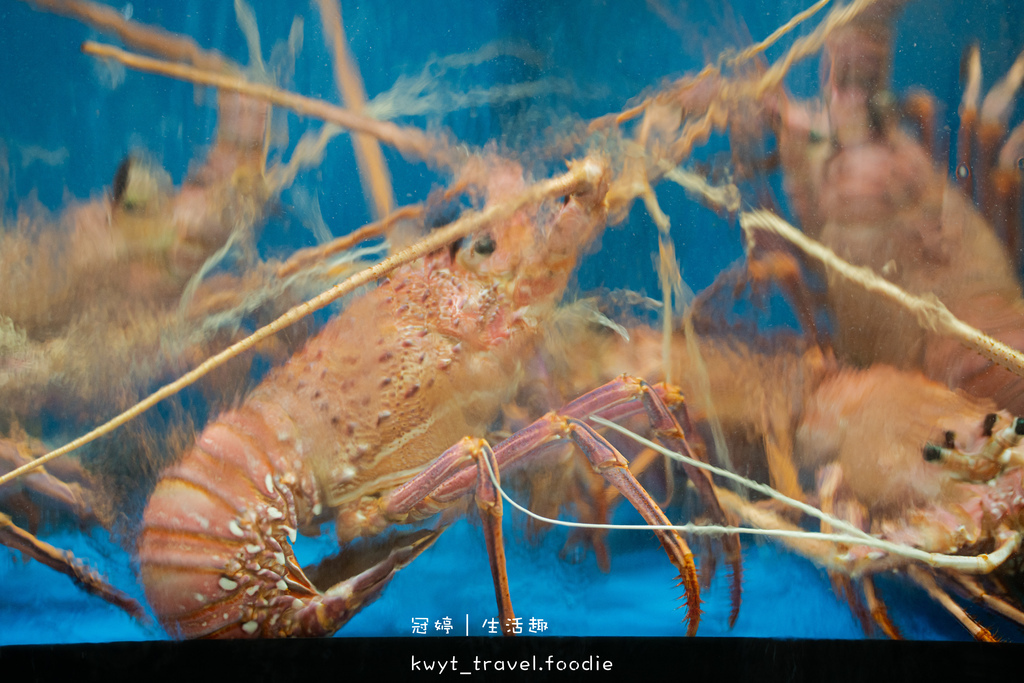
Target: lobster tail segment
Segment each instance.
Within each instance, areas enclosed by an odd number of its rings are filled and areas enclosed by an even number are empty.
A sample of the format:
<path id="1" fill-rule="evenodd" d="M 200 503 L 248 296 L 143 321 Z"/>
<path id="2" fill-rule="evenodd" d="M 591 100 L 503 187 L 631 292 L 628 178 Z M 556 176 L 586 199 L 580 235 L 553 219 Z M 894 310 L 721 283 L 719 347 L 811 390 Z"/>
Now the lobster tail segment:
<path id="1" fill-rule="evenodd" d="M 376 598 L 392 576 L 432 543 L 436 533 L 395 549 L 377 564 L 321 594 L 306 576 L 291 550 L 300 524 L 309 522 L 310 497 L 299 483 L 303 473 L 280 474 L 280 456 L 256 445 L 279 442 L 268 437 L 266 422 L 246 408 L 226 414 L 203 432 L 190 452 L 161 479 L 146 508 L 139 544 L 141 574 L 147 598 L 160 622 L 170 634 L 185 638 L 312 636 L 327 635 L 337 630 L 362 606 Z"/>

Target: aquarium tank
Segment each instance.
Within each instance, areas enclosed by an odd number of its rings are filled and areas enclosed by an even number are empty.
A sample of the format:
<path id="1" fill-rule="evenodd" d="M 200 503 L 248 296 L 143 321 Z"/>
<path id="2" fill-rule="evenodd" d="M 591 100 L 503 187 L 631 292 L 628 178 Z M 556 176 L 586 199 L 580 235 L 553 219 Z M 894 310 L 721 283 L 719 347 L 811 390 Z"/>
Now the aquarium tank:
<path id="1" fill-rule="evenodd" d="M 973 640 L 1024 638 L 1021 567 L 1024 509 L 1022 227 L 1024 16 L 1019 0 L 750 1 L 376 2 L 2 0 L 0 13 L 0 547 L 0 646 L 288 635 L 391 638 L 643 636 L 716 638 Z M 187 380 L 73 451 L 27 473 L 9 474 L 103 425 L 184 375 Z M 496 462 L 506 499 L 495 518 L 491 478 L 477 469 Z M 496 603 L 495 584 L 506 582 L 514 614 Z"/>

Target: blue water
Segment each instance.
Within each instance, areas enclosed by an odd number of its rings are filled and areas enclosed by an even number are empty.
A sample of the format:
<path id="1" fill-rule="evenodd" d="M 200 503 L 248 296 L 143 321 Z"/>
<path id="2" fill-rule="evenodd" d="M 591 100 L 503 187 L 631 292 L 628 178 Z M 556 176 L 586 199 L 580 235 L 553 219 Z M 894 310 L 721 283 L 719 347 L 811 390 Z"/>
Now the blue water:
<path id="1" fill-rule="evenodd" d="M 437 76 L 443 88 L 461 91 L 523 81 L 542 83 L 536 95 L 524 101 L 404 117 L 402 123 L 431 128 L 444 126 L 474 146 L 494 141 L 523 150 L 551 124 L 623 109 L 629 100 L 699 66 L 722 50 L 762 38 L 808 3 L 795 0 L 738 2 L 706 9 L 703 3 L 577 2 L 439 0 L 432 2 L 344 2 L 345 25 L 369 95 L 379 94 L 439 57 L 473 51 L 495 40 L 514 41 L 535 51 L 535 62 L 508 57 Z M 5 144 L 9 177 L 3 210 L 9 216 L 33 200 L 55 211 L 71 198 L 92 198 L 107 188 L 120 161 L 130 150 L 144 150 L 179 182 L 209 143 L 216 123 L 211 93 L 155 76 L 111 73 L 79 52 L 81 41 L 103 37 L 71 20 L 36 12 L 15 0 L 0 0 L 0 138 Z M 671 569 L 650 534 L 612 535 L 612 572 L 601 574 L 591 554 L 575 565 L 557 558 L 564 536 L 554 531 L 535 544 L 525 542 L 517 513 L 509 512 L 509 575 L 517 615 L 546 621 L 548 635 L 683 635 L 681 605 Z M 729 601 L 724 567 L 706 595 L 700 635 L 861 639 L 863 632 L 846 605 L 833 594 L 827 577 L 810 563 L 769 543 L 746 543 L 743 606 L 734 630 L 728 628 Z M 1002 75 L 1024 44 L 1024 4 L 1011 0 L 964 3 L 921 1 L 911 5 L 900 25 L 894 68 L 895 88 L 926 87 L 943 103 L 945 124 L 955 127 L 960 52 L 973 41 L 980 42 L 986 75 Z M 341 635 L 412 635 L 412 619 L 453 619 L 453 634 L 483 635 L 482 624 L 493 612 L 493 593 L 480 528 L 462 521 L 395 579 L 382 599 L 355 617 Z M 41 565 L 0 548 L 0 644 L 133 640 L 165 637 L 156 627 L 140 625 Z M 742 254 L 737 227 L 687 199 L 681 189 L 665 184 L 657 189 L 662 207 L 670 216 L 686 284 L 697 292 Z M 580 269 L 578 291 L 621 288 L 655 294 L 655 232 L 642 209 L 635 209 L 627 226 L 612 230 Z M 246 63 L 245 44 L 228 0 L 117 4 L 135 19 L 192 36 L 200 44 Z M 265 58 L 274 43 L 286 37 L 295 10 L 306 14 L 305 37 L 292 88 L 305 94 L 337 100 L 316 14 L 304 4 L 264 0 L 255 4 Z M 329 146 L 325 162 L 296 183 L 319 196 L 324 220 L 338 235 L 369 221 L 348 141 L 343 136 Z M 142 599 L 130 555 L 101 528 L 83 532 L 66 522 L 45 532 L 48 542 L 70 550 L 106 575 L 113 584 Z M 880 584 L 894 620 L 909 638 L 966 639 L 960 626 L 920 592 L 896 577 Z M 420 201 L 439 178 L 423 165 L 387 151 L 399 203 Z M 292 221 L 276 216 L 265 229 L 262 250 L 275 254 L 313 243 L 311 235 Z M 787 84 L 807 96 L 818 87 L 817 59 L 799 64 Z M 329 553 L 334 542 L 329 532 L 301 547 L 310 559 Z M 712 161 L 726 146 L 715 137 L 695 158 Z M 290 144 L 311 124 L 288 116 Z M 772 61 L 792 42 L 790 37 L 767 53 Z M 1019 639 L 1021 631 L 1006 625 L 999 634 Z M 47 163 L 31 153 L 38 148 L 51 153 Z M 106 84 L 112 78 L 124 78 L 115 89 Z M 287 191 L 281 201 L 286 206 L 295 198 Z"/>
<path id="2" fill-rule="evenodd" d="M 544 621 L 544 636 L 682 636 L 684 632 L 681 592 L 673 570 L 651 534 L 635 532 L 612 533 L 612 572 L 601 573 L 591 554 L 577 564 L 558 559 L 563 536 L 554 531 L 536 545 L 522 540 L 509 544 L 508 570 L 514 609 L 527 633 L 531 619 Z M 414 636 L 413 621 L 428 618 L 428 635 L 466 635 L 486 635 L 485 621 L 495 616 L 494 596 L 482 533 L 478 527 L 463 521 L 447 531 L 430 550 L 397 575 L 381 599 L 364 609 L 340 632 L 341 636 Z M 833 594 L 826 575 L 807 561 L 766 543 L 749 542 L 745 549 L 742 608 L 734 629 L 727 626 L 731 607 L 726 573 L 721 566 L 709 591 L 702 592 L 703 608 L 699 636 L 843 639 L 865 637 L 847 605 Z M 141 625 L 116 608 L 77 589 L 69 580 L 34 562 L 23 562 L 16 553 L 5 552 L 0 558 L 5 593 L 0 602 L 0 644 L 21 644 L 132 641 L 166 637 L 157 627 Z M 907 638 L 963 640 L 970 639 L 961 626 L 919 592 L 900 583 L 882 581 L 880 586 L 894 620 Z M 98 530 L 88 535 L 69 530 L 49 535 L 47 541 L 72 551 L 103 571 L 111 582 L 141 600 L 142 591 L 133 576 L 130 557 Z M 332 538 L 300 540 L 299 554 L 314 557 L 331 552 Z M 446 634 L 436 629 L 436 623 L 449 617 L 454 628 Z M 1014 627 L 1007 625 L 999 634 L 1013 638 Z"/>

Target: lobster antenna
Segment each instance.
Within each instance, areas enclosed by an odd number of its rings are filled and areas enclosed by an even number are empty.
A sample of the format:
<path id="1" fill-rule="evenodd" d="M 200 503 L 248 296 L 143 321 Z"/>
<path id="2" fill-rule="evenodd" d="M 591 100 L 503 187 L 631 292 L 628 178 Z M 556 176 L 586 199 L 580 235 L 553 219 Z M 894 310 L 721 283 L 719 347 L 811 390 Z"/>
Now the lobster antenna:
<path id="1" fill-rule="evenodd" d="M 87 41 L 81 46 L 84 54 L 111 59 L 135 70 L 156 74 L 200 85 L 204 85 L 242 94 L 292 111 L 300 115 L 314 118 L 343 127 L 352 132 L 368 134 L 407 156 L 434 163 L 444 168 L 457 168 L 465 155 L 456 151 L 443 141 L 414 128 L 403 127 L 388 121 L 381 121 L 323 101 L 303 96 L 268 84 L 254 83 L 244 78 L 134 53 L 106 44 Z"/>
<path id="2" fill-rule="evenodd" d="M 765 51 L 803 22 L 810 18 L 828 4 L 831 0 L 819 0 L 814 4 L 798 13 L 760 42 L 747 47 L 727 62 L 728 66 L 734 67 L 749 61 Z"/>
<path id="3" fill-rule="evenodd" d="M 21 0 L 37 9 L 72 18 L 102 32 L 116 36 L 118 40 L 135 49 L 162 55 L 176 62 L 186 62 L 207 70 L 230 73 L 239 71 L 239 67 L 218 51 L 202 48 L 191 38 L 174 34 L 162 28 L 145 25 L 125 18 L 120 11 L 110 6 L 78 0 Z"/>

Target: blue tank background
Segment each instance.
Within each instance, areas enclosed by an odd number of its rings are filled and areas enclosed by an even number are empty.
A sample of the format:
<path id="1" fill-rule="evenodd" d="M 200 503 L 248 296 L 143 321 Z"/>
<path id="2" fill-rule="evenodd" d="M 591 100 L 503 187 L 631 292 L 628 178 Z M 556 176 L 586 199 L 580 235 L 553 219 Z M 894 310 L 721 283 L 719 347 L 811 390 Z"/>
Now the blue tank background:
<path id="1" fill-rule="evenodd" d="M 459 85 L 481 87 L 523 80 L 565 79 L 573 89 L 526 101 L 401 120 L 417 127 L 442 125 L 475 146 L 512 132 L 517 140 L 563 117 L 587 118 L 623 109 L 630 100 L 669 79 L 697 69 L 723 49 L 763 38 L 809 2 L 689 3 L 677 32 L 654 9 L 675 3 L 439 0 L 435 2 L 345 2 L 343 12 L 350 44 L 371 97 L 421 69 L 431 58 L 472 51 L 498 39 L 525 43 L 543 58 L 538 66 L 505 57 L 466 72 Z M 129 71 L 114 90 L 101 85 L 100 67 L 78 49 L 84 39 L 110 40 L 68 19 L 37 12 L 19 1 L 0 0 L 0 138 L 6 145 L 11 180 L 4 210 L 9 217 L 31 195 L 54 211 L 71 199 L 95 196 L 108 186 L 119 163 L 130 150 L 144 150 L 168 170 L 177 185 L 211 140 L 217 120 L 212 91 Z M 509 571 L 517 616 L 545 619 L 549 635 L 682 635 L 679 594 L 669 566 L 651 534 L 620 532 L 611 536 L 612 572 L 600 573 L 591 554 L 575 565 L 557 558 L 566 534 L 554 530 L 537 545 L 525 543 L 519 514 L 507 508 L 510 540 Z M 893 70 L 896 93 L 920 86 L 943 102 L 946 126 L 955 131 L 961 53 L 970 42 L 980 43 L 987 85 L 1003 75 L 1024 44 L 1024 3 L 1011 0 L 964 3 L 918 1 L 909 5 L 899 25 Z M 743 605 L 736 628 L 728 630 L 728 587 L 723 567 L 705 598 L 700 635 L 817 638 L 863 638 L 863 633 L 847 606 L 833 595 L 827 577 L 810 563 L 771 544 L 747 540 Z M 397 576 L 381 600 L 359 613 L 340 635 L 408 636 L 413 618 L 453 618 L 454 633 L 463 633 L 467 614 L 472 635 L 484 634 L 481 624 L 495 609 L 482 534 L 477 526 L 463 521 L 447 532 L 434 548 Z M 0 644 L 131 640 L 166 637 L 157 628 L 141 626 L 51 571 L 0 547 Z M 737 227 L 686 198 L 682 191 L 665 183 L 656 189 L 663 208 L 670 216 L 685 281 L 696 292 L 742 254 Z M 651 259 L 656 250 L 655 231 L 642 209 L 634 209 L 629 222 L 606 233 L 601 251 L 588 257 L 579 274 L 579 290 L 621 288 L 657 294 Z M 163 1 L 123 5 L 136 20 L 183 34 L 244 64 L 249 60 L 231 1 Z M 333 79 L 316 12 L 305 4 L 263 0 L 254 3 L 265 58 L 274 42 L 285 39 L 295 11 L 305 15 L 304 43 L 291 89 L 337 102 Z M 322 166 L 300 181 L 318 193 L 326 224 L 339 235 L 369 221 L 347 137 L 333 141 Z M 895 580 L 881 583 L 891 614 L 908 638 L 967 639 L 967 633 L 924 594 Z M 142 599 L 128 553 L 110 541 L 105 531 L 68 529 L 47 536 L 49 543 L 71 550 L 122 588 Z M 422 200 L 433 184 L 444 181 L 424 166 L 386 150 L 399 204 Z M 311 235 L 295 223 L 270 221 L 261 245 L 270 254 L 313 244 Z M 787 83 L 795 92 L 808 96 L 818 88 L 819 66 L 815 58 L 801 63 Z M 30 146 L 67 153 L 59 164 L 21 164 Z M 329 531 L 299 547 L 309 558 L 329 553 L 334 542 Z M 314 124 L 289 115 L 290 141 Z M 707 160 L 725 145 L 715 138 L 696 155 Z M 1021 630 L 1009 624 L 997 630 L 1002 637 L 1020 638 Z M 792 43 L 791 36 L 767 53 L 772 61 Z M 616 521 L 633 521 L 627 510 Z"/>

